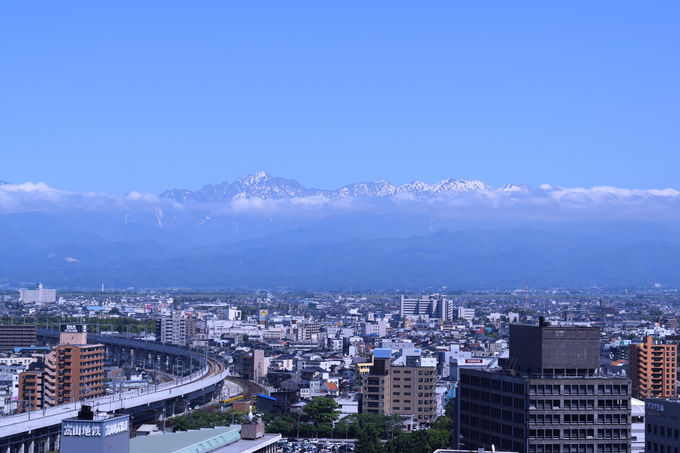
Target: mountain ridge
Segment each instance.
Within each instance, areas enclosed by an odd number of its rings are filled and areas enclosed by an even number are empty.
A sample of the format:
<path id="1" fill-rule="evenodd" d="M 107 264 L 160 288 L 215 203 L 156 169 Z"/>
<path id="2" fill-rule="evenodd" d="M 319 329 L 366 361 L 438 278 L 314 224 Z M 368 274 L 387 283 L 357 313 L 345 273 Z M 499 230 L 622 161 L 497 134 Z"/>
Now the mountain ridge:
<path id="1" fill-rule="evenodd" d="M 224 202 L 250 198 L 258 198 L 270 200 L 276 200 L 315 196 L 333 199 L 372 197 L 391 197 L 401 195 L 408 195 L 420 197 L 434 196 L 440 194 L 474 192 L 500 192 L 507 193 L 527 191 L 529 186 L 516 184 L 509 184 L 496 188 L 477 180 L 446 178 L 434 184 L 430 184 L 420 181 L 414 181 L 398 186 L 384 180 L 352 183 L 343 186 L 336 190 L 325 190 L 305 187 L 296 180 L 273 176 L 263 172 L 252 174 L 238 178 L 232 183 L 226 181 L 216 185 L 208 184 L 195 191 L 176 188 L 163 192 L 159 197 L 181 203 Z"/>

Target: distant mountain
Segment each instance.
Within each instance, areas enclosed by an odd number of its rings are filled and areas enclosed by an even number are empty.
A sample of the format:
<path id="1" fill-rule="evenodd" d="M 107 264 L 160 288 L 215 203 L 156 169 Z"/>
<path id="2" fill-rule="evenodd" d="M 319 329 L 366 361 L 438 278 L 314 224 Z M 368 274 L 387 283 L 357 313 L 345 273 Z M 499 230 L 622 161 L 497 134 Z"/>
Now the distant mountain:
<path id="1" fill-rule="evenodd" d="M 175 189 L 161 193 L 161 198 L 171 199 L 178 202 L 217 202 L 237 200 L 245 198 L 282 199 L 294 198 L 309 195 L 317 192 L 304 188 L 298 181 L 277 177 L 273 177 L 263 172 L 241 177 L 232 183 L 224 182 L 217 185 L 207 185 L 197 191 L 192 191 L 181 189 Z"/>
<path id="2" fill-rule="evenodd" d="M 157 196 L 132 191 L 125 195 L 70 192 L 52 188 L 41 182 L 0 186 L 0 288 L 15 288 L 38 281 L 61 288 L 126 287 L 349 289 L 506 288 L 523 287 L 527 280 L 534 287 L 590 287 L 649 288 L 659 282 L 664 288 L 680 286 L 680 191 L 671 188 L 645 190 L 598 186 L 589 189 L 542 185 L 538 187 L 510 184 L 494 188 L 480 181 L 448 179 L 433 184 L 417 181 L 398 186 L 386 181 L 352 183 L 335 190 L 310 189 L 293 180 L 258 173 L 194 191 L 176 189 Z"/>
<path id="3" fill-rule="evenodd" d="M 256 198 L 277 200 L 303 197 L 308 196 L 321 196 L 331 199 L 374 197 L 389 197 L 401 194 L 407 194 L 415 196 L 432 196 L 442 194 L 470 192 L 518 192 L 528 190 L 528 186 L 516 185 L 507 185 L 497 189 L 477 180 L 470 180 L 446 179 L 434 184 L 429 184 L 419 181 L 415 181 L 398 187 L 386 181 L 363 182 L 346 185 L 337 190 L 322 190 L 310 188 L 306 188 L 297 181 L 278 177 L 271 176 L 264 172 L 239 178 L 232 183 L 226 182 L 216 185 L 207 185 L 196 191 L 181 189 L 175 189 L 164 192 L 159 197 L 182 203 L 194 202 L 203 203 L 224 202 L 247 198 Z"/>
<path id="4" fill-rule="evenodd" d="M 292 234 L 284 234 L 276 239 L 195 249 L 189 252 L 170 248 L 151 241 L 119 243 L 99 242 L 93 238 L 88 244 L 70 244 L 42 249 L 22 248 L 21 253 L 7 254 L 0 243 L 0 253 L 10 259 L 0 260 L 0 287 L 40 279 L 60 288 L 96 287 L 103 282 L 111 288 L 219 288 L 223 289 L 266 288 L 361 290 L 375 289 L 423 291 L 443 288 L 462 289 L 524 288 L 525 281 L 538 288 L 562 287 L 583 288 L 594 286 L 624 288 L 651 288 L 658 281 L 665 287 L 680 287 L 680 275 L 675 271 L 680 265 L 680 240 L 641 241 L 622 244 L 605 234 L 543 232 L 535 230 L 514 229 L 502 231 L 442 231 L 428 235 L 403 238 L 352 239 L 335 242 L 302 242 Z"/>

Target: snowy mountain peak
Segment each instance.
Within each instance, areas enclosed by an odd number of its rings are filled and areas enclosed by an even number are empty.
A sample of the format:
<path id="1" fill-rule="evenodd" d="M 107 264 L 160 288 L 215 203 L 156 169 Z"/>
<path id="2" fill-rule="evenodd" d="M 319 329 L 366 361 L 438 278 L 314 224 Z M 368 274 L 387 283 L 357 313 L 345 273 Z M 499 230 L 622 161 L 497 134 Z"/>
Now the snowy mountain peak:
<path id="1" fill-rule="evenodd" d="M 271 199 L 275 200 L 297 198 L 308 196 L 322 196 L 330 199 L 376 197 L 389 197 L 401 194 L 408 194 L 416 196 L 431 196 L 472 192 L 518 192 L 527 190 L 527 186 L 513 185 L 506 185 L 496 189 L 478 180 L 465 180 L 448 178 L 431 185 L 421 181 L 414 181 L 400 186 L 396 186 L 384 180 L 354 183 L 346 185 L 337 190 L 322 190 L 305 188 L 302 184 L 295 180 L 272 176 L 263 171 L 257 173 L 241 177 L 232 183 L 226 182 L 216 185 L 207 185 L 196 191 L 191 191 L 183 189 L 175 189 L 162 193 L 161 197 L 181 203 L 194 202 L 202 202 L 215 203 L 251 198 Z"/>

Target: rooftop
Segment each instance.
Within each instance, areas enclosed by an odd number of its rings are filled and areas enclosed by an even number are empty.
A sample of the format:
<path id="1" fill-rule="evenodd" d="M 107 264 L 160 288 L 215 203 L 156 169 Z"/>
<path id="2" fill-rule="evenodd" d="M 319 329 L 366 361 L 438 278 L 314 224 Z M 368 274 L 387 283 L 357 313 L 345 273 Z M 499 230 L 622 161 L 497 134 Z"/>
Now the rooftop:
<path id="1" fill-rule="evenodd" d="M 241 439 L 240 430 L 240 425 L 232 425 L 225 427 L 217 427 L 198 430 L 182 431 L 150 436 L 136 437 L 130 440 L 130 453 L 185 453 L 208 452 L 231 453 L 251 453 L 277 441 L 281 438 L 281 434 L 266 434 L 262 438 L 251 440 Z"/>

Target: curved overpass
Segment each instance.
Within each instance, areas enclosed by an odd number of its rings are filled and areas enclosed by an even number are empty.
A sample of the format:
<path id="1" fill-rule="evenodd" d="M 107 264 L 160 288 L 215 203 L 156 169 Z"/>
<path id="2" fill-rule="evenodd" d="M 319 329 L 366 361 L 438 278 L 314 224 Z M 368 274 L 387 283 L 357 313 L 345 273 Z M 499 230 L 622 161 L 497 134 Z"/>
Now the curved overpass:
<path id="1" fill-rule="evenodd" d="M 103 335 L 88 335 L 88 341 L 114 346 L 138 349 L 171 356 L 179 356 L 198 361 L 203 364 L 200 370 L 190 375 L 181 377 L 175 380 L 144 389 L 136 389 L 114 394 L 32 411 L 15 415 L 0 417 L 0 451 L 14 451 L 12 445 L 23 445 L 38 437 L 57 435 L 59 425 L 63 419 L 76 416 L 82 404 L 91 405 L 96 412 L 103 413 L 125 412 L 129 413 L 158 409 L 160 402 L 163 408 L 167 401 L 182 400 L 186 402 L 194 397 L 213 394 L 228 374 L 228 370 L 220 361 L 208 358 L 188 349 L 157 343 Z M 58 337 L 58 332 L 39 329 L 38 336 L 49 338 Z"/>

